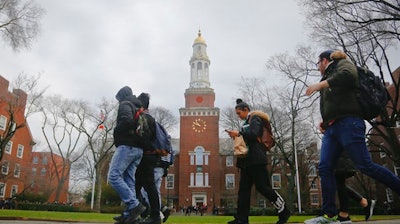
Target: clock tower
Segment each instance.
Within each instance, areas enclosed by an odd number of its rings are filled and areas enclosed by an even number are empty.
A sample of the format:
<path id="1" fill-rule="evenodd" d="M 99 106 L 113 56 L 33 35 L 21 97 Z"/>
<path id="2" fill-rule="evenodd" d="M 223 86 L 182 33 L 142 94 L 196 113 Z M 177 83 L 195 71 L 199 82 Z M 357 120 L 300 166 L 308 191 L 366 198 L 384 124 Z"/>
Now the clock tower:
<path id="1" fill-rule="evenodd" d="M 179 204 L 183 206 L 197 206 L 206 205 L 211 209 L 215 202 L 219 201 L 219 195 L 215 191 L 221 187 L 219 186 L 220 172 L 218 172 L 220 164 L 219 159 L 219 108 L 214 107 L 215 95 L 214 90 L 210 87 L 209 74 L 210 61 L 207 54 L 207 45 L 200 31 L 192 46 L 193 52 L 189 62 L 190 68 L 190 78 L 189 87 L 185 91 L 185 107 L 179 109 L 180 115 L 180 142 L 179 165 Z"/>

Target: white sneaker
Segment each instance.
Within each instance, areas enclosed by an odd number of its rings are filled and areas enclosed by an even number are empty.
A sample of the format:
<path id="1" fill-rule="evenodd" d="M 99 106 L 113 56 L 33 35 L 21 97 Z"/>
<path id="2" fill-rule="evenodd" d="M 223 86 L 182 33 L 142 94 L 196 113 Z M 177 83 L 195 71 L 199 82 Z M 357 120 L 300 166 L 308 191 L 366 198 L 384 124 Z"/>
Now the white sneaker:
<path id="1" fill-rule="evenodd" d="M 337 221 L 337 216 L 330 218 L 326 215 L 322 215 L 324 216 L 320 216 L 310 219 L 304 221 L 305 224 L 340 224 L 340 221 Z"/>

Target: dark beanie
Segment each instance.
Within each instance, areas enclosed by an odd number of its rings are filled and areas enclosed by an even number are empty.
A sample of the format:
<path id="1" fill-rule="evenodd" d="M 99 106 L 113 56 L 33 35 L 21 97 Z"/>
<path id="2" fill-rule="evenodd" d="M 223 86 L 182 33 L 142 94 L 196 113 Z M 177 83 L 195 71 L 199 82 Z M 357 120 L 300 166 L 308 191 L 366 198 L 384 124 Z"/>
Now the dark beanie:
<path id="1" fill-rule="evenodd" d="M 149 105 L 149 103 L 150 95 L 147 93 L 142 93 L 137 97 L 141 102 L 142 104 L 144 109 L 148 109 Z"/>
<path id="2" fill-rule="evenodd" d="M 325 58 L 328 59 L 329 61 L 333 60 L 331 58 L 331 54 L 335 51 L 331 50 L 327 50 L 323 52 L 319 55 L 320 60 L 321 59 Z"/>
<path id="3" fill-rule="evenodd" d="M 240 99 L 236 99 L 236 104 L 235 109 L 241 108 L 239 109 L 243 109 L 247 108 L 250 112 L 250 108 L 248 104 L 243 101 L 243 100 L 239 98 Z"/>

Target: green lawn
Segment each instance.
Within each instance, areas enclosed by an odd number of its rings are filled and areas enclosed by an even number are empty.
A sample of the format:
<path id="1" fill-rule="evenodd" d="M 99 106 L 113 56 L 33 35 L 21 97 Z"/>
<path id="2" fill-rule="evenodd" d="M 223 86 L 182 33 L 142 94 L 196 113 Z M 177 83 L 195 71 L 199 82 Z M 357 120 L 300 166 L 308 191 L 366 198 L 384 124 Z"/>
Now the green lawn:
<path id="1" fill-rule="evenodd" d="M 117 214 L 82 213 L 74 212 L 59 212 L 37 211 L 15 210 L 0 210 L 0 219 L 18 218 L 31 219 L 39 219 L 65 221 L 96 222 L 101 223 L 113 223 L 112 217 Z M 232 220 L 232 217 L 226 216 L 214 216 L 208 215 L 204 216 L 196 215 L 186 216 L 173 214 L 167 221 L 168 224 L 179 224 L 177 223 L 194 224 L 200 223 L 202 224 L 225 223 L 230 220 Z M 275 223 L 277 220 L 277 216 L 250 216 L 250 222 L 256 224 Z M 292 216 L 289 220 L 289 222 L 298 223 L 302 223 L 306 219 L 313 217 L 311 216 Z M 400 219 L 400 215 L 394 216 L 385 216 L 380 215 L 376 216 L 373 216 L 372 220 L 393 219 Z M 352 221 L 359 221 L 363 220 L 363 216 L 352 216 Z"/>

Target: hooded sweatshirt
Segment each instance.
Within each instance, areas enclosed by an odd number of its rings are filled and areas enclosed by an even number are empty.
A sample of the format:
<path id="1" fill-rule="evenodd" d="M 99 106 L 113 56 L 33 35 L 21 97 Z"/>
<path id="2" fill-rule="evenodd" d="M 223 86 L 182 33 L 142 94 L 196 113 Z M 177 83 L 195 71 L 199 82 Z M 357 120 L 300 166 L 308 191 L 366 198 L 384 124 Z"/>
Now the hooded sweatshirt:
<path id="1" fill-rule="evenodd" d="M 117 122 L 116 126 L 114 130 L 114 143 L 117 148 L 120 145 L 126 145 L 135 147 L 139 147 L 140 145 L 133 137 L 133 131 L 135 126 L 133 118 L 136 108 L 141 108 L 141 103 L 132 92 L 131 87 L 125 86 L 119 90 L 115 97 L 119 101 L 119 105 L 117 117 Z"/>

